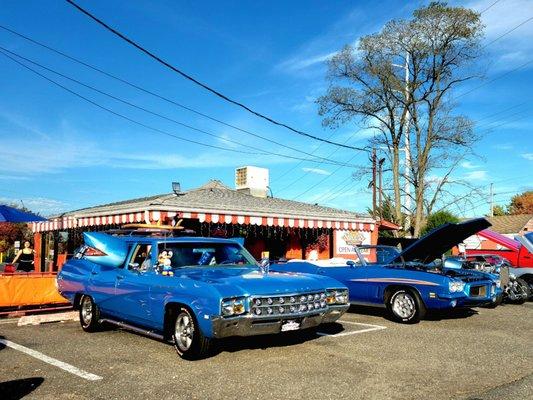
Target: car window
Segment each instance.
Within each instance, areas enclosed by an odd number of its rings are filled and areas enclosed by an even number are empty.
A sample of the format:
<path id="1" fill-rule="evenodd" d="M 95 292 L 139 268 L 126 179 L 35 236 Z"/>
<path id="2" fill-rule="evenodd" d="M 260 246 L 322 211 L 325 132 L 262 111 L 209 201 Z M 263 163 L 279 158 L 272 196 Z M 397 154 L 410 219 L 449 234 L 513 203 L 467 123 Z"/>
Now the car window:
<path id="1" fill-rule="evenodd" d="M 230 266 L 239 265 L 252 265 L 257 266 L 255 259 L 242 247 L 236 243 L 166 243 L 159 246 L 158 265 L 174 268 L 193 266 L 215 266 L 226 265 Z"/>
<path id="2" fill-rule="evenodd" d="M 153 265 L 151 255 L 152 244 L 137 244 L 134 248 L 132 255 L 128 264 L 128 270 L 141 272 L 145 272 L 152 269 Z"/>
<path id="3" fill-rule="evenodd" d="M 394 247 L 390 246 L 370 246 L 366 247 L 360 247 L 359 252 L 367 265 L 380 265 L 388 263 L 400 253 L 398 249 Z"/>

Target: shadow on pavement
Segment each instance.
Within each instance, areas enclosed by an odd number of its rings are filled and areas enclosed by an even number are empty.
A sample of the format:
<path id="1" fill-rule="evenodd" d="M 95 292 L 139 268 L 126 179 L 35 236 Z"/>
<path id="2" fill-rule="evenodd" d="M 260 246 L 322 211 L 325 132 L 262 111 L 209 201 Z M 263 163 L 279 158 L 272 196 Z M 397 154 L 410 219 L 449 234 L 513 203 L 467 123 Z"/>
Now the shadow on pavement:
<path id="1" fill-rule="evenodd" d="M 432 321 L 451 319 L 467 318 L 479 313 L 475 309 L 467 308 L 455 308 L 457 309 L 441 310 L 429 310 L 424 319 Z M 348 311 L 349 313 L 381 317 L 387 320 L 394 322 L 385 308 L 371 307 L 366 306 L 352 305 Z"/>
<path id="2" fill-rule="evenodd" d="M 343 326 L 339 323 L 333 323 L 331 324 L 325 324 L 315 328 L 270 335 L 263 335 L 244 337 L 233 337 L 222 339 L 218 342 L 213 352 L 212 356 L 216 355 L 223 352 L 236 352 L 248 349 L 264 349 L 276 347 L 283 347 L 296 345 L 320 338 L 317 332 L 322 332 L 330 334 L 339 333 L 345 330 Z"/>
<path id="3" fill-rule="evenodd" d="M 32 378 L 19 379 L 5 382 L 0 382 L 0 392 L 2 400 L 17 400 L 22 398 L 32 392 L 36 389 L 44 382 L 44 378 L 40 377 L 34 377 Z"/>
<path id="4" fill-rule="evenodd" d="M 6 346 L 2 343 L 0 343 L 0 351 L 4 349 L 5 349 Z M 0 339 L 5 339 L 5 337 L 1 335 L 0 334 Z M 1 391 L 0 393 L 1 395 Z"/>

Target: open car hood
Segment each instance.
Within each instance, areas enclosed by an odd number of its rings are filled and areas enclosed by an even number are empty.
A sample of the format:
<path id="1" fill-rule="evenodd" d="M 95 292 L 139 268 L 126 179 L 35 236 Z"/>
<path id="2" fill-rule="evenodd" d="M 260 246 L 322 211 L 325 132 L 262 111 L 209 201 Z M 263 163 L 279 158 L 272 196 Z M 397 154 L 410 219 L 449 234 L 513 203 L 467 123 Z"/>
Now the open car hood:
<path id="1" fill-rule="evenodd" d="M 409 262 L 419 262 L 425 264 L 434 260 L 469 237 L 491 226 L 490 222 L 484 218 L 478 218 L 459 223 L 447 223 L 433 230 L 409 246 L 398 255 L 388 262 L 390 263 Z"/>

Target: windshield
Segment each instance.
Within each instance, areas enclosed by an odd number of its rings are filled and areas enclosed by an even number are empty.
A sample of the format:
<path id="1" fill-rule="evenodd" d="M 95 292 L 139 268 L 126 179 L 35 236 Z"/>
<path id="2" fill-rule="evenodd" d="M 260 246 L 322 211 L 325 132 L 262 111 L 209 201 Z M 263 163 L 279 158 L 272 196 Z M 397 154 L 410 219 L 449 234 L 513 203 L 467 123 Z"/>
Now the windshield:
<path id="1" fill-rule="evenodd" d="M 400 252 L 396 247 L 390 246 L 359 246 L 358 248 L 360 255 L 364 260 L 367 265 L 376 265 L 385 264 L 397 256 Z"/>
<path id="2" fill-rule="evenodd" d="M 182 267 L 199 266 L 240 265 L 257 266 L 255 259 L 242 247 L 236 243 L 168 243 L 159 246 L 158 264 L 159 268 L 171 268 L 173 269 Z"/>

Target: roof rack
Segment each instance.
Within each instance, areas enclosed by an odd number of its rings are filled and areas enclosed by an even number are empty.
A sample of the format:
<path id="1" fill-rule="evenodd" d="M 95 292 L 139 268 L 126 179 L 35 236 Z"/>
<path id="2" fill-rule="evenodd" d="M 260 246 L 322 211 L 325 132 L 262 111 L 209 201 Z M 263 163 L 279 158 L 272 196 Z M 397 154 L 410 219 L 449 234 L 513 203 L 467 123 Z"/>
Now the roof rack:
<path id="1" fill-rule="evenodd" d="M 182 220 L 180 219 L 175 226 L 168 225 L 148 224 L 127 224 L 118 229 L 112 229 L 105 232 L 115 235 L 132 236 L 167 236 L 174 237 L 172 236 L 196 235 L 195 230 L 185 229 L 181 224 Z"/>

